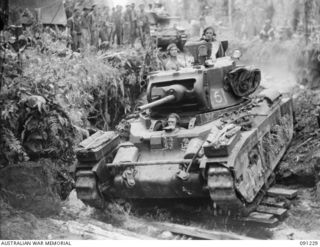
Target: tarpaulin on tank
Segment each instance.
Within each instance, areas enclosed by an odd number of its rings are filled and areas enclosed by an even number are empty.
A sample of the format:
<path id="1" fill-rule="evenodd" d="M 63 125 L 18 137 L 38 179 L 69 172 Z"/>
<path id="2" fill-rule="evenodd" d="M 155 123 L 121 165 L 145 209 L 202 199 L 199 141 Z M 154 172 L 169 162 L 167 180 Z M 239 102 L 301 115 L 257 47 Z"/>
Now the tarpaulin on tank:
<path id="1" fill-rule="evenodd" d="M 40 23 L 45 24 L 49 24 L 66 25 L 67 21 L 67 19 L 65 9 L 62 0 L 58 1 L 56 1 L 56 2 L 47 6 L 41 8 L 40 11 L 39 19 Z"/>

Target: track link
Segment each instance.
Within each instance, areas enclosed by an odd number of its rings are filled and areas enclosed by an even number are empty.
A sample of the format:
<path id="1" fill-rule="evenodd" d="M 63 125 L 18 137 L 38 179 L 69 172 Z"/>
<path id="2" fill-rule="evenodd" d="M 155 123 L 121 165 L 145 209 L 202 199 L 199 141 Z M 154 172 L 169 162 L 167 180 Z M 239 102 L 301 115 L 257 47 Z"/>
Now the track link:
<path id="1" fill-rule="evenodd" d="M 246 215 L 249 213 L 246 209 L 244 204 L 240 201 L 236 194 L 233 182 L 233 178 L 230 172 L 227 168 L 219 166 L 210 166 L 208 170 L 208 177 L 207 184 L 210 196 L 213 202 L 214 210 L 223 213 L 221 214 L 234 215 Z"/>
<path id="2" fill-rule="evenodd" d="M 208 187 L 210 194 L 211 199 L 217 204 L 226 203 L 233 203 L 237 198 L 235 192 L 233 183 L 233 179 L 230 172 L 227 168 L 223 167 L 209 167 L 208 172 Z"/>

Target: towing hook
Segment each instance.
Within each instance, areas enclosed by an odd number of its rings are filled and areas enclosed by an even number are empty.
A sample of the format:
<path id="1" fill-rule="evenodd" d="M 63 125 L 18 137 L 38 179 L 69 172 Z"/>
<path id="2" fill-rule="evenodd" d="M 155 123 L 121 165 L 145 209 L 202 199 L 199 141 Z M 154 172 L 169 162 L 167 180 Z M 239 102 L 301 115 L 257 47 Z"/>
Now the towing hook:
<path id="1" fill-rule="evenodd" d="M 134 177 L 136 173 L 136 171 L 132 168 L 128 168 L 123 172 L 122 176 L 126 186 L 129 188 L 133 188 L 135 186 L 135 182 Z"/>

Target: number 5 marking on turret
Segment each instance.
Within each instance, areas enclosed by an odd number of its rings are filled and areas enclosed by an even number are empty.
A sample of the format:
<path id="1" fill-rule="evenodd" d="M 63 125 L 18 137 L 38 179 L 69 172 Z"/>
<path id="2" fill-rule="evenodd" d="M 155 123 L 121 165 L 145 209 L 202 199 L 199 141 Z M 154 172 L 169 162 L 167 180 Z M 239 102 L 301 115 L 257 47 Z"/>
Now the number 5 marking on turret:
<path id="1" fill-rule="evenodd" d="M 223 89 L 217 88 L 219 89 L 211 89 L 211 103 L 213 107 L 221 105 L 225 105 L 227 102 Z"/>

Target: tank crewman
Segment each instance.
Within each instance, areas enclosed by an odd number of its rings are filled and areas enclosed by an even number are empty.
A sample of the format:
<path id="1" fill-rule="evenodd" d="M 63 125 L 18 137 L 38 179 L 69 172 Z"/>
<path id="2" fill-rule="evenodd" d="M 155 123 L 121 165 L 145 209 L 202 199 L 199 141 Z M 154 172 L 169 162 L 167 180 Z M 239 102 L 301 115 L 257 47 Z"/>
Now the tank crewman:
<path id="1" fill-rule="evenodd" d="M 166 59 L 164 66 L 166 71 L 167 70 L 178 70 L 184 66 L 183 64 L 179 62 L 177 55 L 178 55 L 178 48 L 175 43 L 171 43 L 167 48 L 168 56 L 167 61 Z"/>
<path id="2" fill-rule="evenodd" d="M 126 7 L 126 9 L 123 15 L 123 42 L 124 44 L 128 44 L 131 38 L 131 26 L 132 20 L 131 5 L 127 4 Z"/>
<path id="3" fill-rule="evenodd" d="M 144 4 L 140 4 L 139 7 L 140 10 L 137 18 L 137 22 L 139 37 L 141 41 L 141 44 L 144 48 L 145 46 L 146 37 L 149 37 L 150 33 L 149 19 L 145 11 L 145 7 Z"/>
<path id="4" fill-rule="evenodd" d="M 170 132 L 178 131 L 181 127 L 180 126 L 180 120 L 181 122 L 179 115 L 175 113 L 171 113 L 168 117 L 167 124 L 167 126 L 163 128 L 165 131 Z"/>
<path id="5" fill-rule="evenodd" d="M 219 58 L 225 56 L 225 52 L 221 43 L 221 42 L 216 39 L 216 35 L 215 31 L 213 27 L 208 27 L 204 29 L 202 36 L 200 40 L 203 40 L 207 42 L 210 42 L 212 45 L 210 53 L 210 58 L 214 60 L 217 58 Z"/>
<path id="6" fill-rule="evenodd" d="M 131 30 L 130 41 L 132 48 L 134 45 L 135 41 L 137 37 L 137 13 L 135 5 L 135 3 L 132 3 L 131 6 Z"/>
<path id="7" fill-rule="evenodd" d="M 271 24 L 271 20 L 269 19 L 267 20 L 266 20 L 264 25 L 259 35 L 261 40 L 267 41 L 268 40 L 273 40 L 275 37 L 275 33 L 273 28 Z"/>
<path id="8" fill-rule="evenodd" d="M 81 14 L 80 9 L 76 8 L 75 8 L 73 13 L 71 17 L 69 18 L 67 22 L 67 26 L 69 30 L 71 37 L 72 41 L 71 42 L 71 48 L 73 51 L 77 51 L 80 47 L 81 41 Z"/>

